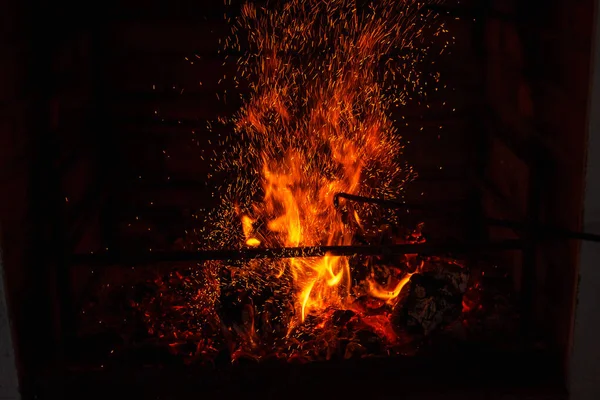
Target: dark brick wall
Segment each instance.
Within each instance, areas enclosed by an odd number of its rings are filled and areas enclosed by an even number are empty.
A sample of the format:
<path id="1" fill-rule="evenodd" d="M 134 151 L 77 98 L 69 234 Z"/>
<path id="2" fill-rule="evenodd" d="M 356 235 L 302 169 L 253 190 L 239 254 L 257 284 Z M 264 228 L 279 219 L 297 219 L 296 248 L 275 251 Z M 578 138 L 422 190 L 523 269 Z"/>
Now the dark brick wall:
<path id="1" fill-rule="evenodd" d="M 485 34 L 487 67 L 486 96 L 489 109 L 486 116 L 490 150 L 485 176 L 492 189 L 485 192 L 484 201 L 486 212 L 493 217 L 518 219 L 527 216 L 538 218 L 540 222 L 573 230 L 580 229 L 581 219 L 587 121 L 590 56 L 594 2 L 590 0 L 517 1 L 491 1 L 492 9 L 487 18 Z M 550 346 L 564 355 L 569 343 L 577 260 L 578 243 L 566 240 L 548 240 L 538 247 L 533 267 L 530 260 L 516 266 L 516 277 L 529 274 L 534 281 L 531 317 L 535 325 L 534 336 L 548 342 Z M 497 236 L 513 236 L 514 232 L 492 232 Z M 535 191 L 540 198 L 532 201 Z"/>
<path id="2" fill-rule="evenodd" d="M 61 359 L 61 339 L 65 329 L 62 308 L 69 296 L 66 255 L 73 250 L 82 235 L 79 226 L 86 217 L 86 235 L 94 236 L 93 208 L 98 206 L 89 200 L 95 182 L 99 168 L 89 149 L 95 148 L 91 109 L 94 100 L 91 31 L 83 26 L 77 17 L 81 10 L 65 2 L 24 1 L 4 1 L 1 24 L 0 49 L 3 55 L 0 66 L 0 233 L 5 281 L 15 336 L 18 364 L 24 397 L 30 395 L 39 378 Z"/>

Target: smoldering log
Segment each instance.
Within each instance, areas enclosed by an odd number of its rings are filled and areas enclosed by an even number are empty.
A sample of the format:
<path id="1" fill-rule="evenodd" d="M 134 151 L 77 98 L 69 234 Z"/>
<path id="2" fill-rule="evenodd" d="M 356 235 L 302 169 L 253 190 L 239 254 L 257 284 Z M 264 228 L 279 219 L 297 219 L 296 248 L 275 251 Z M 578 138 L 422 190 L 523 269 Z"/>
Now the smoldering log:
<path id="1" fill-rule="evenodd" d="M 429 335 L 438 328 L 454 321 L 460 316 L 462 309 L 462 299 L 467 287 L 469 276 L 468 268 L 456 264 L 439 261 L 428 262 L 427 261 L 420 272 L 413 275 L 408 284 L 408 293 L 405 299 L 397 304 L 393 312 L 393 324 L 398 330 L 416 334 Z"/>

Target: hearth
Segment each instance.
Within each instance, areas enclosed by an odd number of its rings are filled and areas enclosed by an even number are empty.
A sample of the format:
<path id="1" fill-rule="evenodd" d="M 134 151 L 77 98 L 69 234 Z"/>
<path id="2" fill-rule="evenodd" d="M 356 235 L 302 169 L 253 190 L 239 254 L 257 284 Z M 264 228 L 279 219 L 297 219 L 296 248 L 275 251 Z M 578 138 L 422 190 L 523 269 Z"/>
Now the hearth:
<path id="1" fill-rule="evenodd" d="M 24 397 L 184 398 L 200 394 L 225 397 L 339 397 L 348 398 L 406 396 L 479 398 L 503 394 L 564 397 L 565 368 L 570 349 L 579 242 L 600 242 L 600 236 L 581 230 L 586 145 L 586 127 L 593 2 L 547 2 L 429 0 L 373 1 L 331 0 L 176 2 L 130 0 L 101 10 L 102 22 L 87 25 L 78 8 L 68 2 L 41 8 L 61 26 L 44 36 L 25 24 L 31 55 L 43 48 L 43 63 L 32 56 L 21 60 L 28 68 L 24 86 L 36 91 L 26 126 L 33 142 L 31 174 L 21 207 L 31 220 L 21 229 L 18 216 L 3 219 L 6 272 Z M 17 14 L 45 28 L 50 26 L 24 10 Z"/>

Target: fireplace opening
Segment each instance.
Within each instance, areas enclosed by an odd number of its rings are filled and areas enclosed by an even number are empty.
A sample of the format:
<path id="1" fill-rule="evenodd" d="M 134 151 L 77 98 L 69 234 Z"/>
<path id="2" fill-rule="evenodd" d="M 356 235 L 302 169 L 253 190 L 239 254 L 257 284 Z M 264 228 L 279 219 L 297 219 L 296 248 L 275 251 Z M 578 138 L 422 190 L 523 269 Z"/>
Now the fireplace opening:
<path id="1" fill-rule="evenodd" d="M 28 53 L 42 56 L 13 57 L 28 68 L 20 82 L 33 93 L 30 108 L 23 111 L 24 140 L 32 143 L 30 172 L 24 186 L 12 185 L 14 217 L 3 216 L 4 254 L 22 389 L 27 396 L 181 398 L 191 394 L 305 397 L 308 392 L 354 398 L 440 390 L 451 387 L 475 399 L 490 388 L 528 388 L 562 397 L 572 329 L 579 242 L 600 240 L 599 236 L 581 231 L 589 74 L 594 2 L 558 0 L 541 2 L 446 0 L 359 1 L 339 0 L 138 2 L 129 0 L 98 10 L 103 22 L 85 23 L 84 11 L 67 1 L 40 7 L 60 26 L 41 35 L 37 30 L 50 24 L 17 8 L 16 16 L 36 23 L 18 28 L 29 35 Z M 6 143 L 15 148 L 21 146 L 15 136 Z"/>

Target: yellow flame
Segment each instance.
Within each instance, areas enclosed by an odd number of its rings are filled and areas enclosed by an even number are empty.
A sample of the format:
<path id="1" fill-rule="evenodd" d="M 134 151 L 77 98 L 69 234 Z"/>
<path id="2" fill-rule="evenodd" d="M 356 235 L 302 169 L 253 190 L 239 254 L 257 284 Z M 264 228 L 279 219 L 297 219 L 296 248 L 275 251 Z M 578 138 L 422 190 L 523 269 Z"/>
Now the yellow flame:
<path id="1" fill-rule="evenodd" d="M 242 223 L 242 228 L 244 236 L 246 240 L 245 244 L 251 247 L 256 247 L 260 245 L 261 241 L 256 238 L 252 236 L 254 230 L 253 225 L 255 221 L 251 218 L 246 215 L 242 215 L 241 219 Z"/>
<path id="2" fill-rule="evenodd" d="M 399 296 L 403 289 L 410 280 L 413 275 L 421 270 L 425 263 L 421 260 L 420 264 L 413 273 L 408 273 L 391 289 L 382 287 L 380 284 L 371 279 L 368 280 L 369 288 L 369 294 L 373 297 L 383 300 L 389 303 L 393 303 L 394 300 Z"/>
<path id="3" fill-rule="evenodd" d="M 248 238 L 246 241 L 246 243 L 248 246 L 255 247 L 259 246 L 261 243 L 258 239 L 254 238 Z"/>
<path id="4" fill-rule="evenodd" d="M 412 274 L 408 274 L 398 282 L 394 288 L 389 289 L 383 287 L 376 282 L 369 280 L 369 294 L 373 297 L 383 300 L 387 301 L 391 301 L 398 297 L 402 290 L 409 281 Z"/>
<path id="5" fill-rule="evenodd" d="M 247 215 L 243 215 L 241 219 L 242 221 L 242 225 L 243 233 L 245 238 L 248 239 L 252 233 L 254 220 L 253 220 L 249 217 Z"/>

